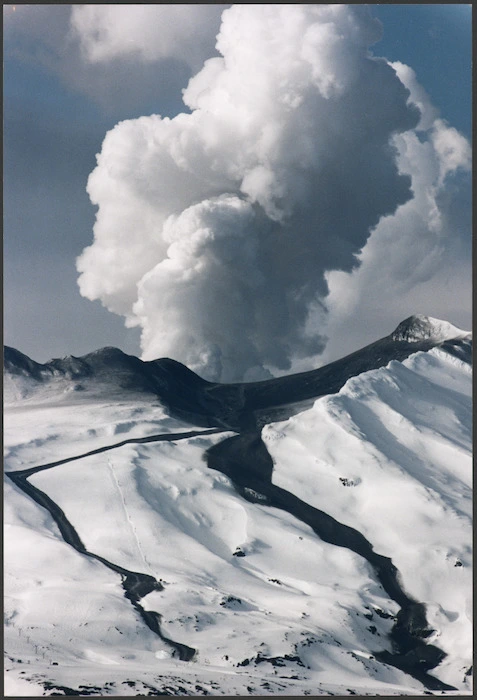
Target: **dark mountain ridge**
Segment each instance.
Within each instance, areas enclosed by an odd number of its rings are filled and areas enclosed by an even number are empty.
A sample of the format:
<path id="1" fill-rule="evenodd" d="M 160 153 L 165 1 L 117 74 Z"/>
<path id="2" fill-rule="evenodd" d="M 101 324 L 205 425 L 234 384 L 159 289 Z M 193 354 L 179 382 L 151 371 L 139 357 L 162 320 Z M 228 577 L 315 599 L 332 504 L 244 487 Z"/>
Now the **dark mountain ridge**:
<path id="1" fill-rule="evenodd" d="M 77 389 L 87 389 L 89 384 L 103 382 L 118 390 L 133 390 L 155 395 L 172 414 L 201 425 L 243 429 L 251 415 L 258 424 L 285 417 L 294 412 L 293 404 L 310 401 L 324 395 L 338 392 L 350 377 L 385 366 L 392 360 L 402 361 L 413 353 L 437 347 L 465 362 L 471 363 L 471 335 L 441 321 L 415 315 L 405 320 L 390 334 L 346 356 L 317 369 L 267 380 L 247 383 L 214 383 L 203 379 L 179 362 L 169 358 L 163 358 L 151 361 L 143 361 L 114 347 L 106 347 L 80 357 L 70 356 L 43 364 L 35 362 L 16 349 L 4 346 L 4 371 L 13 375 L 28 377 L 42 385 L 59 379 L 68 380 Z"/>

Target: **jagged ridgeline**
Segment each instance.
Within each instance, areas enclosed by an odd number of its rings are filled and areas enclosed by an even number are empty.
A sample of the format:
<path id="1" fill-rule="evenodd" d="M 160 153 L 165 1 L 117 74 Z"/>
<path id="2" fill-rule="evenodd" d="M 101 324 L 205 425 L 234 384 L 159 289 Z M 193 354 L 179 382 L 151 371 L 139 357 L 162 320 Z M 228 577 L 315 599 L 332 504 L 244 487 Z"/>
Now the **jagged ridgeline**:
<path id="1" fill-rule="evenodd" d="M 121 390 L 143 392 L 156 395 L 173 414 L 210 426 L 214 425 L 238 428 L 253 415 L 257 418 L 265 411 L 266 419 L 287 413 L 286 406 L 339 391 L 349 378 L 366 371 L 384 366 L 394 359 L 400 361 L 418 351 L 426 351 L 437 346 L 467 362 L 471 360 L 471 335 L 446 322 L 415 314 L 399 324 L 393 333 L 345 357 L 316 370 L 258 382 L 223 384 L 208 382 L 177 361 L 167 358 L 144 362 L 113 347 L 106 347 L 78 358 L 70 356 L 43 364 L 36 363 L 16 349 L 4 347 L 4 369 L 12 376 L 22 376 L 35 380 L 39 385 L 31 384 L 23 389 L 25 397 L 39 388 L 40 383 L 47 386 L 62 381 L 66 390 L 83 391 L 107 384 L 115 393 Z"/>

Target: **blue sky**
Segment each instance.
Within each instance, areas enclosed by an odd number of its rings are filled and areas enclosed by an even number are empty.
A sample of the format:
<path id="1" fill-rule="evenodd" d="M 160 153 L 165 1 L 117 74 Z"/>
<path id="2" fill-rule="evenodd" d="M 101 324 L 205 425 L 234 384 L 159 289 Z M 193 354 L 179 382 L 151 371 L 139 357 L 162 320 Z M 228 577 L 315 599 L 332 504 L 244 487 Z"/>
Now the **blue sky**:
<path id="1" fill-rule="evenodd" d="M 193 71 L 187 63 L 173 56 L 160 62 L 143 63 L 120 57 L 110 65 L 86 65 L 75 42 L 69 36 L 69 6 L 28 6 L 4 6 L 4 306 L 5 310 L 4 341 L 40 361 L 69 354 L 80 355 L 106 345 L 115 345 L 132 354 L 140 354 L 138 329 L 125 329 L 122 318 L 106 311 L 98 301 L 91 302 L 79 295 L 75 259 L 91 241 L 95 210 L 84 188 L 106 133 L 119 121 L 155 113 L 170 117 L 185 109 L 180 95 Z M 470 140 L 471 133 L 471 6 L 465 5 L 385 5 L 370 5 L 371 11 L 383 24 L 383 38 L 371 48 L 374 55 L 411 65 L 441 116 Z M 452 322 L 470 319 L 470 300 L 463 301 L 466 312 Z M 461 235 L 470 240 L 470 228 Z"/>
<path id="2" fill-rule="evenodd" d="M 470 4 L 435 4 L 431 5 L 417 4 L 402 5 L 390 4 L 371 5 L 373 14 L 381 20 L 384 30 L 383 38 L 375 47 L 376 54 L 383 55 L 392 60 L 399 60 L 413 67 L 420 81 L 440 111 L 441 115 L 470 139 L 471 135 L 472 73 L 471 67 L 472 41 L 472 9 Z"/>

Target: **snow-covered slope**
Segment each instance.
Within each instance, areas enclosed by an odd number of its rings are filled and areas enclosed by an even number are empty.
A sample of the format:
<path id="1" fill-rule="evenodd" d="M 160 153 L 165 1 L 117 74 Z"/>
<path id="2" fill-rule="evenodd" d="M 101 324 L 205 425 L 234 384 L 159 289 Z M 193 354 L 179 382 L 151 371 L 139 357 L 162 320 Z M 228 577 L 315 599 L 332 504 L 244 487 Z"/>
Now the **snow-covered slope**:
<path id="1" fill-rule="evenodd" d="M 412 317 L 395 330 L 396 359 L 392 359 L 392 335 L 365 350 L 367 372 L 348 374 L 356 358 L 329 369 L 286 378 L 278 392 L 273 381 L 230 387 L 211 385 L 174 365 L 163 378 L 162 389 L 132 381 L 131 365 L 118 354 L 99 351 L 100 363 L 77 358 L 81 379 L 63 364 L 45 381 L 49 369 L 11 351 L 6 359 L 5 468 L 21 479 L 5 478 L 5 693 L 13 697 L 56 694 L 131 695 L 146 694 L 419 695 L 433 692 L 414 676 L 382 661 L 381 653 L 394 651 L 390 638 L 400 606 L 381 585 L 374 566 L 353 550 L 324 541 L 305 520 L 270 502 L 264 479 L 254 481 L 253 465 L 242 466 L 251 479 L 242 482 L 239 472 L 221 473 L 205 452 L 235 434 L 230 431 L 211 433 L 204 424 L 204 405 L 211 417 L 218 402 L 221 423 L 227 396 L 249 411 L 258 410 L 263 442 L 274 460 L 271 487 L 363 534 L 376 553 L 392 559 L 405 594 L 424 605 L 431 632 L 424 642 L 445 652 L 442 662 L 427 672 L 443 684 L 446 694 L 470 694 L 471 640 L 471 392 L 470 335 L 434 319 Z M 311 380 L 319 396 L 325 379 L 335 387 L 338 372 L 341 386 L 282 422 L 264 424 L 264 415 L 285 397 L 295 402 Z M 126 573 L 137 572 L 158 583 L 139 599 L 125 588 Z M 183 408 L 199 407 L 197 424 L 169 415 L 173 392 L 171 381 Z M 64 541 L 54 503 L 84 547 L 83 554 Z M 90 455 L 20 478 L 23 470 L 85 454 Z M 145 623 L 159 613 L 161 636 Z M 239 439 L 252 444 L 255 433 L 244 427 Z M 111 367 L 118 358 L 124 370 L 121 381 Z M 166 436 L 155 442 L 125 442 L 155 435 Z M 181 648 L 192 650 L 190 661 L 179 660 Z M 51 512 L 34 499 L 49 497 Z M 383 347 L 391 359 L 381 365 Z M 71 390 L 80 380 L 84 389 Z"/>

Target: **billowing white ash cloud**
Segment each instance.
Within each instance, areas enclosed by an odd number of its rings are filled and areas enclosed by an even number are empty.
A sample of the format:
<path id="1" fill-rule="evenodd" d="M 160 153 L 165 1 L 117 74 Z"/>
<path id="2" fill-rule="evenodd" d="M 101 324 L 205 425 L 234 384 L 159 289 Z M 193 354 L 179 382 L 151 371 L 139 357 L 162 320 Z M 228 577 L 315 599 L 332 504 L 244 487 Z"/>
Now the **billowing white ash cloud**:
<path id="1" fill-rule="evenodd" d="M 333 270 L 325 274 L 330 292 L 326 298 L 327 314 L 325 327 L 330 340 L 321 359 L 326 362 L 366 344 L 390 331 L 404 318 L 414 313 L 449 319 L 462 328 L 470 330 L 470 304 L 472 296 L 471 246 L 471 147 L 466 138 L 440 118 L 410 67 L 397 62 L 392 65 L 410 92 L 409 100 L 419 107 L 421 117 L 416 129 L 394 136 L 400 171 L 411 176 L 413 197 L 398 208 L 394 215 L 383 217 L 372 231 L 367 243 L 358 256 L 360 265 L 349 272 Z"/>
<path id="2" fill-rule="evenodd" d="M 351 271 L 358 263 L 357 257 L 374 227 L 412 197 L 410 174 L 399 171 L 396 147 L 391 145 L 392 137 L 416 128 L 420 111 L 408 100 L 409 92 L 391 65 L 368 54 L 368 47 L 379 39 L 381 27 L 361 5 L 236 5 L 224 11 L 216 45 L 221 56 L 209 59 L 184 89 L 183 100 L 190 110 L 171 119 L 153 115 L 119 123 L 106 136 L 88 185 L 89 196 L 98 209 L 93 242 L 77 261 L 81 294 L 126 317 L 126 325 L 141 325 L 143 359 L 167 356 L 180 360 L 206 378 L 225 381 L 258 378 L 272 371 L 288 370 L 293 359 L 320 354 L 326 342 L 315 319 L 325 313 L 323 303 L 328 291 L 326 271 Z"/>
<path id="3" fill-rule="evenodd" d="M 170 4 L 134 4 L 120 5 L 112 4 L 72 5 L 71 24 L 72 35 L 79 37 L 81 49 L 87 59 L 93 63 L 112 60 L 128 55 L 149 62 L 172 57 L 188 63 L 192 68 L 199 69 L 214 47 L 214 34 L 210 30 L 211 26 L 219 26 L 220 16 L 227 5 L 204 5 Z"/>

